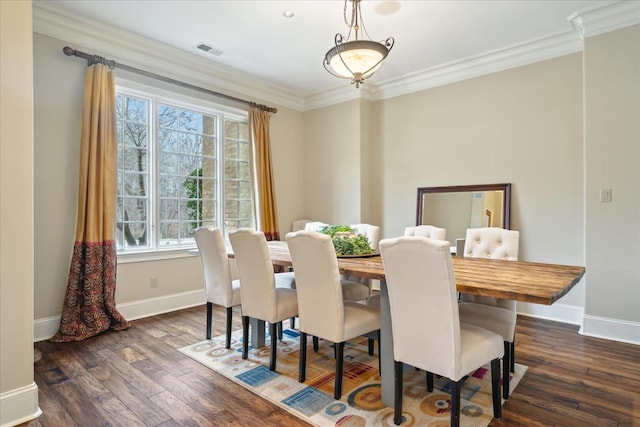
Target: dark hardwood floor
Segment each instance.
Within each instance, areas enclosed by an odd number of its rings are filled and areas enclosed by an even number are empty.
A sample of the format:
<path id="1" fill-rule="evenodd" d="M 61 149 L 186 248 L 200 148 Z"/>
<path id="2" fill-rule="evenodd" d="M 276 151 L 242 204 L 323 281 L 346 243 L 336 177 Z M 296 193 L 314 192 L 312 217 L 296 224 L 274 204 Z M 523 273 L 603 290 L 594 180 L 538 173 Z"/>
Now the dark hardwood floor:
<path id="1" fill-rule="evenodd" d="M 201 306 L 130 322 L 132 327 L 124 332 L 106 333 L 80 343 L 59 344 L 43 341 L 34 346 L 42 352 L 42 359 L 35 364 L 35 380 L 39 388 L 39 404 L 44 414 L 23 426 L 286 426 L 308 426 L 304 422 L 176 351 L 180 347 L 205 339 L 205 307 Z M 640 346 L 581 336 L 576 326 L 519 316 L 516 339 L 516 362 L 528 365 L 529 369 L 503 408 L 503 419 L 491 421 L 491 426 L 640 426 Z M 224 332 L 224 311 L 219 307 L 214 308 L 214 333 L 218 335 Z M 240 329 L 240 313 L 234 310 L 234 325 Z"/>

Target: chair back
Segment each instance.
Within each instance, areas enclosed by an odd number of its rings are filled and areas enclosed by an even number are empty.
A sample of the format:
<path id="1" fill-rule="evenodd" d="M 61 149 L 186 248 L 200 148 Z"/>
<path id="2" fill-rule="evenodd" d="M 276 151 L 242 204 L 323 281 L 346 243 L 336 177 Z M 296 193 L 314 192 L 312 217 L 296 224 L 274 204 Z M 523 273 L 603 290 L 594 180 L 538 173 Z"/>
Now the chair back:
<path id="1" fill-rule="evenodd" d="M 414 236 L 425 237 L 437 240 L 446 240 L 446 229 L 437 227 L 430 225 L 418 225 L 420 226 L 406 227 L 405 230 L 404 236 Z"/>
<path id="2" fill-rule="evenodd" d="M 485 227 L 483 228 L 473 228 L 467 229 L 463 256 L 468 257 L 475 257 L 514 260 L 518 260 L 519 242 L 519 232 L 514 230 L 510 230 L 494 227 Z"/>
<path id="3" fill-rule="evenodd" d="M 320 228 L 330 225 L 319 221 L 311 221 L 313 222 L 306 223 L 304 227 L 305 232 L 306 231 L 312 231 L 317 232 Z"/>
<path id="4" fill-rule="evenodd" d="M 344 327 L 344 310 L 342 288 L 336 254 L 330 236 L 311 231 L 300 231 L 287 234 L 286 239 L 292 259 L 296 279 L 299 325 L 300 330 L 312 335 L 330 339 L 342 336 Z"/>
<path id="5" fill-rule="evenodd" d="M 240 283 L 243 316 L 248 316 L 268 321 L 277 311 L 277 304 L 274 272 L 266 239 L 263 232 L 246 229 L 240 229 L 229 233 L 229 237 L 237 264 Z"/>
<path id="6" fill-rule="evenodd" d="M 511 230 L 493 227 L 467 229 L 463 253 L 458 256 L 490 258 L 509 260 L 518 260 L 519 244 L 519 231 Z M 461 294 L 461 301 L 481 303 L 487 305 L 499 306 L 505 308 L 515 311 L 516 305 L 515 301 L 499 299 L 492 297 L 468 294 Z"/>
<path id="7" fill-rule="evenodd" d="M 394 350 L 394 359 L 417 367 L 426 366 L 434 373 L 451 378 L 457 378 L 460 367 L 460 327 L 454 275 L 449 243 L 422 237 L 400 237 L 392 239 L 385 239 L 380 242 L 380 248 L 389 296 Z"/>
<path id="8" fill-rule="evenodd" d="M 307 224 L 313 222 L 311 219 L 300 219 L 292 221 L 291 230 L 292 232 L 304 230 L 306 225 Z"/>
<path id="9" fill-rule="evenodd" d="M 199 227 L 194 234 L 195 240 L 199 251 L 204 273 L 206 297 L 208 302 L 227 307 L 231 306 L 233 294 L 232 287 L 232 280 L 233 278 L 223 237 L 220 229 L 216 228 Z"/>
<path id="10" fill-rule="evenodd" d="M 357 231 L 355 233 L 365 235 L 368 239 L 373 250 L 378 250 L 378 245 L 380 237 L 380 227 L 375 225 L 367 224 L 353 224 L 349 226 Z"/>

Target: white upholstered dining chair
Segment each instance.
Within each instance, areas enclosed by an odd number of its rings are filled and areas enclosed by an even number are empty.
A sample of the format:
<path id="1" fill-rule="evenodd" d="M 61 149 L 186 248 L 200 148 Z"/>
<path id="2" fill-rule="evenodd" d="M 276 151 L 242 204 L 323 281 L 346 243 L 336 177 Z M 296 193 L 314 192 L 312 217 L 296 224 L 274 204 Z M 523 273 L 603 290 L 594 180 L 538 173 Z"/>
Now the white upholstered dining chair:
<path id="1" fill-rule="evenodd" d="M 296 290 L 288 287 L 276 287 L 276 280 L 266 239 L 263 232 L 246 229 L 241 229 L 228 233 L 237 263 L 241 286 L 242 308 L 243 340 L 242 358 L 246 359 L 248 355 L 249 327 L 249 317 L 270 323 L 271 352 L 270 357 L 270 370 L 275 372 L 276 366 L 277 338 L 277 325 L 284 320 L 298 315 L 298 308 Z"/>
<path id="2" fill-rule="evenodd" d="M 515 365 L 515 331 L 517 315 L 515 301 L 462 293 L 460 296 L 461 302 L 459 306 L 460 317 L 461 321 L 488 329 L 502 336 L 504 344 L 504 351 L 502 375 L 503 379 L 502 389 L 504 398 L 508 400 L 510 387 L 509 383 L 510 373 L 514 371 Z M 518 259 L 519 245 L 519 231 L 485 227 L 468 229 L 466 235 L 463 256 L 489 258 L 514 261 Z"/>
<path id="3" fill-rule="evenodd" d="M 495 418 L 501 418 L 501 404 L 499 386 L 499 359 L 503 354 L 503 345 L 501 336 L 486 329 L 462 323 L 459 318 L 455 281 L 449 243 L 422 237 L 402 237 L 380 241 L 380 249 L 386 277 L 390 305 L 393 340 L 395 390 L 394 422 L 397 426 L 402 421 L 403 363 L 427 371 L 427 389 L 433 390 L 433 373 L 448 378 L 451 382 L 451 426 L 459 426 L 461 380 L 467 375 L 487 363 L 491 362 L 493 413 Z"/>
<path id="4" fill-rule="evenodd" d="M 417 225 L 419 226 L 406 227 L 405 230 L 404 236 L 417 236 L 431 238 L 437 240 L 446 240 L 446 229 L 437 227 L 430 225 Z"/>
<path id="5" fill-rule="evenodd" d="M 203 267 L 205 283 L 207 313 L 206 330 L 206 339 L 211 339 L 212 321 L 212 309 L 213 304 L 219 305 L 226 308 L 226 348 L 230 348 L 232 321 L 232 308 L 241 304 L 240 281 L 233 278 L 225 245 L 220 229 L 201 227 L 195 231 L 194 235 Z"/>
<path id="6" fill-rule="evenodd" d="M 362 223 L 364 224 L 353 224 L 349 226 L 354 229 L 355 229 L 357 234 L 362 234 L 366 236 L 373 250 L 376 251 L 378 250 L 378 245 L 380 238 L 380 227 L 378 226 Z"/>
<path id="7" fill-rule="evenodd" d="M 305 224 L 304 229 L 306 231 L 313 231 L 317 232 L 320 228 L 330 225 L 329 224 L 319 221 L 312 221 Z"/>
<path id="8" fill-rule="evenodd" d="M 314 222 L 313 220 L 309 219 L 300 219 L 292 221 L 291 230 L 292 232 L 304 230 L 306 225 L 306 224 Z"/>
<path id="9" fill-rule="evenodd" d="M 343 275 L 341 278 L 343 289 L 343 296 L 346 301 L 357 301 L 366 300 L 370 297 L 372 284 L 370 279 L 359 278 Z M 305 231 L 310 231 L 316 232 L 320 229 L 330 224 L 316 221 L 305 224 Z M 365 232 L 376 233 L 375 229 L 369 229 L 366 224 L 357 224 L 363 227 L 359 228 L 364 231 L 369 239 L 369 235 Z M 375 235 L 371 235 L 375 238 L 376 248 L 378 239 Z M 351 225 L 350 227 L 354 228 L 358 232 L 357 226 Z M 379 237 L 379 227 L 375 227 L 377 230 Z"/>
<path id="10" fill-rule="evenodd" d="M 380 312 L 377 308 L 358 303 L 345 301 L 343 297 L 343 287 L 340 281 L 336 254 L 330 236 L 308 231 L 302 231 L 286 235 L 286 240 L 289 247 L 296 278 L 299 315 L 300 345 L 299 382 L 305 382 L 306 376 L 307 334 L 335 342 L 336 366 L 334 392 L 334 399 L 340 399 L 342 392 L 343 360 L 345 342 L 359 336 L 379 331 L 380 327 Z"/>
<path id="11" fill-rule="evenodd" d="M 349 226 L 354 229 L 355 229 L 357 234 L 361 234 L 366 236 L 373 250 L 378 252 L 378 245 L 380 238 L 380 228 L 381 227 L 369 224 L 364 223 L 360 224 L 353 224 Z M 373 284 L 372 280 L 368 278 L 358 277 L 343 274 L 341 277 L 342 283 L 353 282 L 366 286 L 367 290 L 367 294 L 361 299 L 361 295 L 365 295 L 358 291 L 352 300 L 356 301 L 364 299 L 368 301 L 371 297 Z"/>

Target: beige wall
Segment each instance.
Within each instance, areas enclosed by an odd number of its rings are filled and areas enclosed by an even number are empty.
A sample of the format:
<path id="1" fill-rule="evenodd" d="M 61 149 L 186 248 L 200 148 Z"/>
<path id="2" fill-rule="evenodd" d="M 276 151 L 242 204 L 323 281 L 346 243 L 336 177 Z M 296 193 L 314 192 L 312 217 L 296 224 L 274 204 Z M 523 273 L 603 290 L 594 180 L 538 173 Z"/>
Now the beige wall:
<path id="1" fill-rule="evenodd" d="M 586 266 L 586 276 L 572 291 L 552 307 L 519 304 L 519 311 L 583 324 L 583 333 L 640 344 L 640 26 L 634 26 L 585 39 L 585 54 L 573 54 L 420 92 L 372 103 L 370 114 L 361 115 L 361 129 L 370 128 L 371 141 L 361 140 L 361 150 L 367 144 L 371 175 L 359 189 L 334 186 L 335 200 L 348 198 L 370 199 L 372 204 L 371 222 L 381 226 L 383 238 L 401 235 L 407 225 L 415 224 L 416 187 L 512 182 L 512 228 L 521 231 L 520 258 L 524 260 Z M 339 123 L 354 104 L 349 103 L 304 114 L 316 128 L 304 128 L 315 148 L 323 146 L 320 123 Z M 353 135 L 333 133 L 326 150 L 318 150 L 306 161 L 326 164 L 345 146 L 350 146 Z M 310 173 L 305 176 L 307 189 L 327 188 L 322 174 Z M 306 200 L 305 209 L 308 216 L 321 215 L 324 206 Z M 612 203 L 598 202 L 601 188 L 612 188 Z"/>
<path id="2" fill-rule="evenodd" d="M 69 43 L 35 33 L 34 42 L 35 129 L 35 302 L 35 320 L 51 319 L 48 323 L 55 322 L 55 317 L 60 315 L 65 291 L 74 235 L 82 101 L 83 77 L 87 61 L 63 55 L 62 48 Z M 123 258 L 118 262 L 116 301 L 119 307 L 128 307 L 126 313 L 137 311 L 130 306 L 142 301 L 149 306 L 167 306 L 163 299 L 178 294 L 192 293 L 191 301 L 198 298 L 197 292 L 202 292 L 202 304 L 204 296 L 203 279 L 199 257 L 187 257 L 141 262 L 128 262 Z M 303 216 L 303 152 L 302 113 L 278 107 L 278 113 L 272 116 L 271 137 L 281 232 L 288 232 L 292 220 Z M 117 70 L 115 75 L 143 83 L 149 83 L 148 79 Z M 158 288 L 150 288 L 150 277 L 157 278 Z M 206 96 L 189 92 L 190 96 Z M 163 83 L 162 88 L 171 88 Z"/>
<path id="3" fill-rule="evenodd" d="M 271 124 L 272 155 L 274 160 L 274 171 L 276 183 L 276 195 L 281 239 L 284 239 L 287 232 L 291 231 L 291 224 L 294 220 L 304 218 L 304 172 L 305 168 L 304 157 L 305 150 L 302 112 L 280 107 L 277 114 L 272 115 Z"/>
<path id="4" fill-rule="evenodd" d="M 0 425 L 29 420 L 39 415 L 38 400 L 38 389 L 34 382 L 33 367 L 34 354 L 33 345 L 33 310 L 34 284 L 33 265 L 34 261 L 33 190 L 33 80 L 31 2 L 13 1 L 1 1 L 0 6 L 0 169 L 0 233 L 2 237 L 0 247 Z"/>
<path id="5" fill-rule="evenodd" d="M 305 152 L 304 153 L 304 186 L 305 190 L 304 209 L 307 218 L 330 223 L 352 224 L 360 222 L 361 192 L 361 164 L 360 139 L 361 115 L 360 100 L 355 100 L 332 106 L 318 109 L 304 113 L 303 123 Z"/>
<path id="6" fill-rule="evenodd" d="M 640 323 L 640 25 L 631 27 L 587 39 L 585 46 L 585 101 L 586 227 L 586 246 L 587 280 L 585 314 L 585 329 L 597 335 L 607 334 L 597 324 L 598 318 L 611 318 Z M 612 188 L 612 201 L 604 204 L 598 200 L 601 188 Z M 640 329 L 636 340 L 640 343 Z"/>
<path id="7" fill-rule="evenodd" d="M 344 164 L 329 170 L 332 160 L 350 147 L 356 152 L 352 138 L 358 137 L 344 122 L 357 116 L 355 101 L 305 113 L 305 141 L 308 150 L 305 186 L 308 190 L 304 211 L 309 217 L 329 221 L 340 219 L 324 204 L 312 195 L 334 192 L 333 203 L 344 203 L 369 197 L 373 206 L 372 220 L 381 226 L 383 237 L 402 236 L 405 227 L 415 223 L 417 187 L 512 182 L 512 228 L 521 231 L 520 258 L 524 260 L 584 265 L 583 244 L 582 54 L 575 54 L 420 92 L 373 103 L 368 125 L 373 131 L 373 139 L 361 143 L 369 146 L 373 174 L 369 193 L 350 185 L 339 185 L 334 176 L 339 175 L 344 182 Z M 584 287 L 580 285 L 560 302 L 582 308 Z"/>

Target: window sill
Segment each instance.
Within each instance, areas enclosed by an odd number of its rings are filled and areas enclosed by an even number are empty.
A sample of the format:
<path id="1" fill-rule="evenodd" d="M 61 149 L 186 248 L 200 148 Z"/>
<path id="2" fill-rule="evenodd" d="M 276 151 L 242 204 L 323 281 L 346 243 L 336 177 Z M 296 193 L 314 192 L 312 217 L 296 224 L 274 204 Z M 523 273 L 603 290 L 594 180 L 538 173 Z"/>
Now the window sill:
<path id="1" fill-rule="evenodd" d="M 197 248 L 195 247 L 185 247 L 178 249 L 145 252 L 125 253 L 118 253 L 118 263 L 122 264 L 155 261 L 193 257 L 193 250 Z"/>

